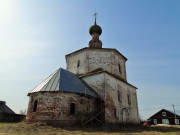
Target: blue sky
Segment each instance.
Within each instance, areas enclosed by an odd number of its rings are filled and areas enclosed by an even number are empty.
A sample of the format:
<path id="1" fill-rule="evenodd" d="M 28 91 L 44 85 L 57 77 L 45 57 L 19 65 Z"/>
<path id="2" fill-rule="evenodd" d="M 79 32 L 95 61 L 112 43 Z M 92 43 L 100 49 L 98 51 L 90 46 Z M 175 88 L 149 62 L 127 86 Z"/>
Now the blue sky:
<path id="1" fill-rule="evenodd" d="M 104 48 L 115 48 L 128 58 L 126 65 L 127 69 L 127 76 L 128 82 L 138 87 L 138 99 L 140 114 L 142 118 L 146 118 L 163 107 L 172 111 L 172 104 L 176 104 L 175 109 L 180 112 L 180 35 L 180 0 L 174 0 L 98 0 L 75 0 L 50 0 L 33 0 L 29 1 L 19 0 L 0 0 L 0 100 L 5 100 L 8 106 L 18 113 L 21 110 L 27 109 L 28 101 L 27 93 L 53 72 L 59 67 L 66 68 L 65 55 L 74 51 L 88 46 L 88 43 L 91 38 L 88 32 L 89 28 L 94 22 L 93 13 L 98 12 L 97 22 L 102 28 L 103 32 L 100 38 L 102 40 Z"/>

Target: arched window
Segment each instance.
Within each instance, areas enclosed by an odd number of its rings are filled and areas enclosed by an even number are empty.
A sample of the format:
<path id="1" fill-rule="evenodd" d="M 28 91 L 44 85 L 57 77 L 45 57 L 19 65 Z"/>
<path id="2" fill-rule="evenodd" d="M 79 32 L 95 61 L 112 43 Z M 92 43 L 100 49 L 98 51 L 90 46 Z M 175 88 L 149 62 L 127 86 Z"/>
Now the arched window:
<path id="1" fill-rule="evenodd" d="M 117 113 L 117 109 L 114 109 L 114 117 L 117 118 L 118 117 Z"/>
<path id="2" fill-rule="evenodd" d="M 122 94 L 120 90 L 117 91 L 118 97 L 118 101 L 121 102 L 122 102 Z"/>
<path id="3" fill-rule="evenodd" d="M 131 105 L 131 100 L 130 93 L 127 94 L 128 104 Z"/>
<path id="4" fill-rule="evenodd" d="M 80 60 L 78 60 L 77 65 L 78 68 L 80 65 Z"/>
<path id="5" fill-rule="evenodd" d="M 33 103 L 33 112 L 36 112 L 37 111 L 37 107 L 38 101 L 36 99 Z"/>
<path id="6" fill-rule="evenodd" d="M 119 63 L 118 65 L 120 76 L 122 73 L 121 65 Z"/>
<path id="7" fill-rule="evenodd" d="M 75 103 L 70 103 L 70 114 L 73 115 L 75 114 Z"/>

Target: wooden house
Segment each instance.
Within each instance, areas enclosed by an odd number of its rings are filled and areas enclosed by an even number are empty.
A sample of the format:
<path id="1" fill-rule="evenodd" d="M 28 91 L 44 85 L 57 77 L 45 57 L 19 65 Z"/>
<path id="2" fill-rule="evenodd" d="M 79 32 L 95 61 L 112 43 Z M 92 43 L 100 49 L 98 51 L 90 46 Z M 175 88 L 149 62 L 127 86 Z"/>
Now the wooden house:
<path id="1" fill-rule="evenodd" d="M 175 113 L 165 109 L 163 109 L 153 115 L 147 120 L 149 120 L 151 124 L 163 124 L 176 125 L 180 125 L 180 117 L 177 113 L 176 115 Z"/>
<path id="2" fill-rule="evenodd" d="M 25 116 L 26 115 L 17 114 L 7 106 L 5 101 L 0 101 L 0 122 L 18 122 L 23 120 Z"/>

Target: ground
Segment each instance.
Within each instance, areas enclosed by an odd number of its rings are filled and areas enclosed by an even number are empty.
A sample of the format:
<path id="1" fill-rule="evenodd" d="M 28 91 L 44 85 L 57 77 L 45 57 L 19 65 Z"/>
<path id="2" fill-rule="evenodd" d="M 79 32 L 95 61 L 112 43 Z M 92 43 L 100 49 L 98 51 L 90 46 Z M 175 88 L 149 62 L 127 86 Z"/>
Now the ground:
<path id="1" fill-rule="evenodd" d="M 140 126 L 122 126 L 119 128 L 107 128 L 103 127 L 99 128 L 57 128 L 48 126 L 44 126 L 36 124 L 15 123 L 14 123 L 0 123 L 0 135 L 111 135 L 120 135 L 118 134 L 125 135 L 166 135 L 164 134 L 173 135 L 180 135 L 180 126 L 169 126 L 162 125 L 146 127 Z"/>

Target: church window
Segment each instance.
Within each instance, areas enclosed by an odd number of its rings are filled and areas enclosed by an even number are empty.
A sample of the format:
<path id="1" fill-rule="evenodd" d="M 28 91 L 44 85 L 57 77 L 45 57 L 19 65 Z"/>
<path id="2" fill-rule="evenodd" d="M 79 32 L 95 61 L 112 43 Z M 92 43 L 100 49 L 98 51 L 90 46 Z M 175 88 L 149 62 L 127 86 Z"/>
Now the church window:
<path id="1" fill-rule="evenodd" d="M 128 104 L 131 105 L 131 102 L 130 93 L 127 94 Z"/>
<path id="2" fill-rule="evenodd" d="M 117 109 L 114 109 L 114 116 L 116 119 L 117 115 Z"/>
<path id="3" fill-rule="evenodd" d="M 36 112 L 37 111 L 37 107 L 38 101 L 36 99 L 33 104 L 33 112 Z"/>
<path id="4" fill-rule="evenodd" d="M 118 101 L 121 102 L 122 102 L 122 94 L 120 90 L 117 91 L 118 97 Z"/>
<path id="5" fill-rule="evenodd" d="M 80 60 L 78 60 L 77 65 L 78 68 L 80 65 Z"/>
<path id="6" fill-rule="evenodd" d="M 70 114 L 73 115 L 75 114 L 75 103 L 70 103 Z"/>
<path id="7" fill-rule="evenodd" d="M 121 66 L 122 65 L 118 64 L 119 69 L 119 73 L 122 74 L 122 71 Z"/>

